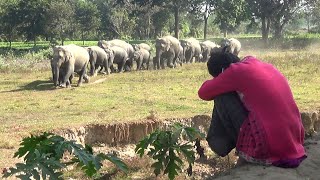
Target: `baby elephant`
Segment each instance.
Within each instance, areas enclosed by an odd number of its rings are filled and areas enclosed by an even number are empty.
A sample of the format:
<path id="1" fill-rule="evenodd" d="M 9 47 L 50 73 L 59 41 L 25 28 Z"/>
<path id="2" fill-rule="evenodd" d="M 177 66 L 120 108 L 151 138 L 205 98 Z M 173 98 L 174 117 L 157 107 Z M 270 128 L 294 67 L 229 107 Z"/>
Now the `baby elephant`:
<path id="1" fill-rule="evenodd" d="M 147 70 L 149 69 L 150 57 L 150 52 L 147 50 L 143 48 L 140 49 L 136 51 L 135 52 L 133 57 L 134 61 L 138 62 L 137 63 L 137 70 L 147 69 Z M 146 64 L 146 68 L 145 66 Z"/>

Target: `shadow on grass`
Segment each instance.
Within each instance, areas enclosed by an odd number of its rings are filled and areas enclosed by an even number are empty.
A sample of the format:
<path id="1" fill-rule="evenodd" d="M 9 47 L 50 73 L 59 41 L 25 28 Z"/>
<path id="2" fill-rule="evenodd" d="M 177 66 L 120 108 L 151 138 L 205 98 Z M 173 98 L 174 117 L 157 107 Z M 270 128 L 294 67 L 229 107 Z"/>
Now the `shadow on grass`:
<path id="1" fill-rule="evenodd" d="M 18 87 L 18 89 L 11 90 L 7 91 L 2 91 L 2 93 L 9 92 L 27 91 L 33 90 L 38 91 L 42 91 L 55 90 L 56 88 L 55 86 L 54 88 L 52 81 L 48 80 L 38 80 L 34 81 L 23 86 Z"/>

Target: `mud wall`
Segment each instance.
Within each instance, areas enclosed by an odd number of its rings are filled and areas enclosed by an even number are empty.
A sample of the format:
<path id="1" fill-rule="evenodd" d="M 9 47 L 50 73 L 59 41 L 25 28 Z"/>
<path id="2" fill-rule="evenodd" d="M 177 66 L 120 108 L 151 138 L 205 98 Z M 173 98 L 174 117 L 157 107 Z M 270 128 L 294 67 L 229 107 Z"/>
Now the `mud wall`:
<path id="1" fill-rule="evenodd" d="M 186 126 L 198 128 L 201 132 L 206 133 L 210 125 L 211 117 L 206 115 L 199 115 L 191 118 L 171 119 L 162 120 L 152 119 L 143 120 L 134 122 L 130 122 L 113 124 L 94 124 L 83 126 L 79 128 L 65 129 L 57 131 L 56 133 L 70 140 L 75 140 L 80 143 L 93 145 L 98 144 L 104 144 L 110 146 L 124 145 L 127 144 L 136 143 L 143 138 L 152 132 L 158 129 L 167 129 L 172 123 L 179 122 Z M 317 131 L 320 131 L 320 122 L 319 111 L 317 112 L 302 112 L 301 115 L 303 124 L 305 128 L 306 135 L 311 135 Z"/>

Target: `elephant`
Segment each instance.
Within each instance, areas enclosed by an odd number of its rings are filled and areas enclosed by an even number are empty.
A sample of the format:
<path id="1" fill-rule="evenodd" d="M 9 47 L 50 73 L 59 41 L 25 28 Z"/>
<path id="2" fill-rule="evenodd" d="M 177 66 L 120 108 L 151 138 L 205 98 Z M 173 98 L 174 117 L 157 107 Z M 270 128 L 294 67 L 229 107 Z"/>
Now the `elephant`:
<path id="1" fill-rule="evenodd" d="M 144 43 L 139 43 L 141 44 L 133 44 L 133 47 L 135 51 L 137 51 L 142 48 L 150 52 L 152 50 L 150 46 L 148 44 Z"/>
<path id="2" fill-rule="evenodd" d="M 135 52 L 133 58 L 133 60 L 137 62 L 137 70 L 146 69 L 148 70 L 149 69 L 149 65 L 151 57 L 151 53 L 147 50 L 143 48 L 140 49 L 136 51 Z M 146 66 L 146 67 L 144 66 L 145 64 Z"/>
<path id="3" fill-rule="evenodd" d="M 89 55 L 86 49 L 82 47 L 72 44 L 68 45 L 62 46 L 57 46 L 53 47 L 53 57 L 51 60 L 51 67 L 54 85 L 57 86 L 64 87 L 68 87 L 71 85 L 71 81 L 73 76 L 74 71 L 75 72 L 79 75 L 78 86 L 81 86 L 83 78 L 87 83 L 89 82 L 89 78 L 86 73 L 86 69 L 87 65 L 89 62 Z"/>
<path id="4" fill-rule="evenodd" d="M 114 56 L 113 52 L 106 53 L 106 51 L 98 46 L 91 46 L 86 48 L 89 54 L 90 58 L 89 60 L 90 64 L 90 74 L 91 76 L 95 76 L 97 75 L 97 71 L 99 67 L 103 67 L 105 68 L 105 72 L 108 76 L 110 74 L 109 69 L 109 67 L 112 65 L 109 63 L 113 62 Z"/>
<path id="5" fill-rule="evenodd" d="M 109 59 L 109 67 L 113 73 L 115 70 L 113 66 L 113 64 L 117 64 L 118 66 L 118 72 L 124 72 L 126 62 L 128 61 L 128 56 L 127 51 L 126 51 L 122 48 L 117 46 L 114 46 L 104 49 L 106 53 L 107 53 L 110 58 Z"/>
<path id="6" fill-rule="evenodd" d="M 234 38 L 229 38 L 231 39 L 223 39 L 220 44 L 221 44 L 222 49 L 223 48 L 225 48 L 225 51 L 233 54 L 237 56 L 238 56 L 239 53 L 241 49 L 241 45 L 240 41 Z"/>
<path id="7" fill-rule="evenodd" d="M 201 51 L 201 47 L 199 41 L 194 38 L 188 38 L 190 39 L 182 40 L 180 41 L 183 48 L 184 59 L 185 63 L 192 63 L 193 61 L 193 57 L 195 58 L 195 62 L 200 62 L 201 60 L 202 53 Z"/>
<path id="8" fill-rule="evenodd" d="M 215 43 L 211 41 L 207 40 L 208 41 L 201 42 L 200 44 L 202 51 L 202 62 L 207 62 L 209 60 L 211 53 L 215 52 L 220 51 L 220 46 Z"/>
<path id="9" fill-rule="evenodd" d="M 165 69 L 164 60 L 167 59 L 167 66 L 171 68 L 177 67 L 176 66 L 177 60 L 180 53 L 180 44 L 179 40 L 169 35 L 161 38 L 157 38 L 155 44 L 156 42 L 156 68 L 159 69 L 160 69 L 160 64 L 162 69 Z"/>
<path id="10" fill-rule="evenodd" d="M 126 71 L 130 71 L 132 69 L 133 63 L 133 59 L 134 49 L 132 45 L 122 40 L 116 39 L 109 41 L 101 40 L 98 42 L 98 46 L 103 48 L 105 49 L 110 47 L 114 47 L 115 46 L 123 48 L 127 53 L 128 57 L 128 60 L 126 61 L 125 68 Z"/>
<path id="11" fill-rule="evenodd" d="M 180 52 L 178 57 L 181 67 L 182 65 L 182 63 L 185 62 L 185 58 L 183 52 L 183 48 L 180 43 Z"/>

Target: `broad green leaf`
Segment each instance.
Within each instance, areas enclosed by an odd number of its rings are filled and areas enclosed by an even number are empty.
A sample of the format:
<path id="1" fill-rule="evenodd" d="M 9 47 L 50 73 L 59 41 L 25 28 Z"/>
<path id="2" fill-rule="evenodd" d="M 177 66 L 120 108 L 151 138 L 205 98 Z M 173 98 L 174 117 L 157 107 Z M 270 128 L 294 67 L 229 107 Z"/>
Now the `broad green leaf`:
<path id="1" fill-rule="evenodd" d="M 120 159 L 114 155 L 112 154 L 101 154 L 103 153 L 96 155 L 102 158 L 103 159 L 104 159 L 108 160 L 114 164 L 121 170 L 126 173 L 127 173 L 128 169 L 128 166 Z"/>
<path id="2" fill-rule="evenodd" d="M 157 177 L 160 173 L 162 169 L 163 171 L 163 166 L 162 161 L 158 161 L 154 163 L 150 166 L 154 168 L 154 172 Z"/>

